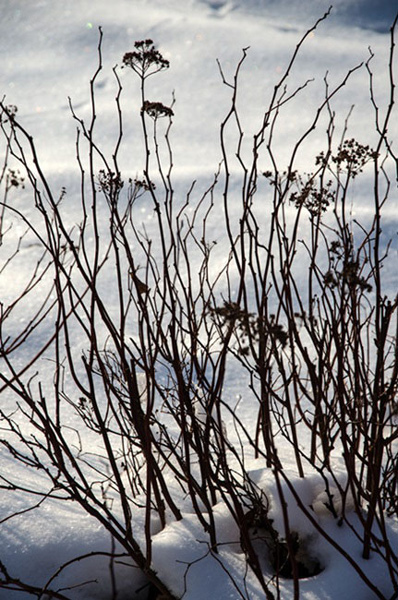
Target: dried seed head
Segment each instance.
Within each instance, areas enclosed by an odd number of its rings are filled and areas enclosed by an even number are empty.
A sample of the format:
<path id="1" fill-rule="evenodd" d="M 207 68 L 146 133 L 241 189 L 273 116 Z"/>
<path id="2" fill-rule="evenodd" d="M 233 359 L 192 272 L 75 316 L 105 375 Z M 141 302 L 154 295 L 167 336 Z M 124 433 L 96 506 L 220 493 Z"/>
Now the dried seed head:
<path id="1" fill-rule="evenodd" d="M 151 39 L 147 39 L 142 41 L 136 41 L 134 45 L 136 50 L 126 53 L 123 58 L 123 66 L 132 68 L 138 75 L 145 78 L 146 77 L 169 67 L 169 61 L 163 57 L 159 51 L 155 47 Z"/>

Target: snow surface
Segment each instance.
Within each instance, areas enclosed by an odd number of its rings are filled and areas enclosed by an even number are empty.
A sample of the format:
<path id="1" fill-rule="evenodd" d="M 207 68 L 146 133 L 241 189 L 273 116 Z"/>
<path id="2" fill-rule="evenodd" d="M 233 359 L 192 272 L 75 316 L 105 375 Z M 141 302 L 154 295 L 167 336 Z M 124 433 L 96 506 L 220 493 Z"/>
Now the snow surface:
<path id="1" fill-rule="evenodd" d="M 82 117 L 88 110 L 88 82 L 96 66 L 99 25 L 104 31 L 104 68 L 100 87 L 104 144 L 112 135 L 115 85 L 111 69 L 136 40 L 151 37 L 171 63 L 170 71 L 151 81 L 153 97 L 167 103 L 175 89 L 176 114 L 172 136 L 175 162 L 175 176 L 182 186 L 194 178 L 204 187 L 210 182 L 219 161 L 218 126 L 228 107 L 230 92 L 222 83 L 215 58 L 219 59 L 227 76 L 231 76 L 244 47 L 251 46 L 243 75 L 244 129 L 249 139 L 258 126 L 261 110 L 302 33 L 328 8 L 329 2 L 310 0 L 292 2 L 288 0 L 111 0 L 3 0 L 0 27 L 0 95 L 6 94 L 7 103 L 17 104 L 22 122 L 34 136 L 45 169 L 55 188 L 73 187 L 75 125 L 69 114 L 68 96 Z M 299 59 L 293 77 L 302 82 L 311 76 L 316 78 L 305 103 L 295 103 L 281 133 L 280 153 L 289 154 L 289 142 L 312 116 L 311 109 L 323 95 L 322 78 L 328 69 L 330 82 L 337 82 L 347 69 L 367 59 L 369 44 L 375 53 L 375 78 L 379 90 L 386 86 L 385 67 L 388 50 L 388 29 L 394 16 L 394 2 L 365 0 L 352 1 L 336 0 L 333 15 L 308 42 Z M 27 506 L 26 497 L 0 492 L 0 557 L 12 575 L 41 586 L 64 562 L 80 554 L 111 550 L 111 541 L 98 524 L 71 505 L 48 501 L 31 513 L 22 512 Z M 153 565 L 177 595 L 183 595 L 186 575 L 186 600 L 264 598 L 254 577 L 248 576 L 241 597 L 223 568 L 209 555 L 202 527 L 187 505 L 182 522 L 170 522 L 164 530 L 154 536 Z M 292 527 L 309 540 L 324 567 L 323 573 L 300 582 L 300 598 L 307 600 L 370 600 L 372 595 L 344 558 L 318 535 L 290 497 L 288 501 Z M 361 562 L 359 543 L 349 528 L 339 528 L 324 507 L 322 482 L 312 473 L 295 484 L 303 503 L 314 508 L 314 519 L 357 560 L 368 576 L 388 598 L 391 594 L 383 564 L 376 558 Z M 108 559 L 94 556 L 60 572 L 56 586 L 62 588 L 78 581 L 93 581 L 69 593 L 71 598 L 89 600 L 110 598 Z M 335 102 L 335 111 L 347 114 L 352 103 L 357 105 L 350 122 L 353 131 L 366 131 L 370 116 L 367 76 L 363 69 L 354 75 L 352 81 Z M 245 562 L 238 545 L 239 531 L 222 503 L 216 507 L 217 527 L 223 547 L 218 558 L 239 581 L 245 576 Z M 272 519 L 284 530 L 274 478 L 253 459 L 252 476 L 270 498 Z M 129 565 L 117 565 L 119 600 L 146 597 L 135 593 L 145 582 L 140 574 Z M 245 392 L 240 381 L 231 375 L 224 393 L 233 397 Z M 2 474 L 13 473 L 16 466 L 10 457 L 1 455 Z M 29 595 L 0 589 L 0 600 L 23 599 Z M 286 600 L 293 596 L 291 581 L 281 581 L 281 597 Z M 18 284 L 15 277 L 1 284 L 2 295 Z M 398 545 L 398 528 L 391 522 L 391 535 Z M 20 259 L 19 270 L 28 266 L 27 253 Z M 139 101 L 131 94 L 131 110 L 137 109 Z M 31 475 L 18 468 L 21 483 Z M 20 515 L 7 520 L 7 514 L 20 511 Z M 140 166 L 130 166 L 133 176 Z M 51 376 L 51 365 L 43 366 Z M 130 82 L 123 81 L 128 94 Z M 188 561 L 196 562 L 186 571 Z"/>

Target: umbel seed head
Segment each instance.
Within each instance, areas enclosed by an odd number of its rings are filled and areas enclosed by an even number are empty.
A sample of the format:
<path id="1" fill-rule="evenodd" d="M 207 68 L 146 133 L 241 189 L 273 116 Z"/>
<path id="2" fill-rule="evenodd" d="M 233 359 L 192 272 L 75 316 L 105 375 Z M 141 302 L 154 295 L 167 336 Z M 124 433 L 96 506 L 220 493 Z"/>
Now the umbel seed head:
<path id="1" fill-rule="evenodd" d="M 155 47 L 151 39 L 147 39 L 142 41 L 136 41 L 134 45 L 135 51 L 126 53 L 123 58 L 123 66 L 132 68 L 136 73 L 143 77 L 146 77 L 154 73 L 162 70 L 168 68 L 170 64 L 168 60 L 164 58 L 161 54 Z"/>

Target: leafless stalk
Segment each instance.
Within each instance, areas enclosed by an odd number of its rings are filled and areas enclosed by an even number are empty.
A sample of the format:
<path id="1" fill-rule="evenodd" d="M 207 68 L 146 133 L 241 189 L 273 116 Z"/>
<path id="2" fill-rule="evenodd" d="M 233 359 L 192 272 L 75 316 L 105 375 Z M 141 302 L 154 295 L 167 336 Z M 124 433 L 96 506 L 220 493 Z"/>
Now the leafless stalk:
<path id="1" fill-rule="evenodd" d="M 247 158 L 238 92 L 249 49 L 244 49 L 231 82 L 218 64 L 223 82 L 231 91 L 230 107 L 220 129 L 222 161 L 209 188 L 196 196 L 195 181 L 183 199 L 174 189 L 171 132 L 175 104 L 149 100 L 147 79 L 170 66 L 150 39 L 136 42 L 134 49 L 123 56 L 123 68 L 134 75 L 141 101 L 139 116 L 144 148 L 139 176 L 123 176 L 121 166 L 125 156 L 123 85 L 115 67 L 117 131 L 110 153 L 98 143 L 97 84 L 102 72 L 102 30 L 98 46 L 98 66 L 90 82 L 91 117 L 85 122 L 69 103 L 77 126 L 76 157 L 80 182 L 80 204 L 73 224 L 68 223 L 63 208 L 67 191 L 55 196 L 39 159 L 34 140 L 18 120 L 15 107 L 0 104 L 5 156 L 0 179 L 4 191 L 0 214 L 0 247 L 11 234 L 4 221 L 7 214 L 20 221 L 42 250 L 25 287 L 0 313 L 1 392 L 14 399 L 13 409 L 0 409 L 1 445 L 18 464 L 41 473 L 44 482 L 25 487 L 8 477 L 0 476 L 1 489 L 37 497 L 37 507 L 48 498 L 75 501 L 108 531 L 114 543 L 109 570 L 114 598 L 118 594 L 113 564 L 117 548 L 145 573 L 152 587 L 166 598 L 175 598 L 153 564 L 153 532 L 183 518 L 182 496 L 189 499 L 208 542 L 208 553 L 221 564 L 215 505 L 222 500 L 238 528 L 248 568 L 255 574 L 267 599 L 279 597 L 279 581 L 290 564 L 295 599 L 300 597 L 300 577 L 296 533 L 291 530 L 284 484 L 318 534 L 348 561 L 376 597 L 384 597 L 357 562 L 321 528 L 311 509 L 303 503 L 285 469 L 284 447 L 291 447 L 299 479 L 310 469 L 323 480 L 330 514 L 343 526 L 351 527 L 362 544 L 365 560 L 375 552 L 385 561 L 393 589 L 398 589 L 398 566 L 384 516 L 397 514 L 396 400 L 398 376 L 398 301 L 386 287 L 383 268 L 390 261 L 391 247 L 381 228 L 391 189 L 391 165 L 398 167 L 388 130 L 393 118 L 395 21 L 391 29 L 390 98 L 383 117 L 375 98 L 370 57 L 367 63 L 378 143 L 374 148 L 348 135 L 348 121 L 340 140 L 336 140 L 333 100 L 361 65 L 352 68 L 333 89 L 325 76 L 325 95 L 308 126 L 293 144 L 288 164 L 279 164 L 275 138 L 280 120 L 291 102 L 307 92 L 308 80 L 290 91 L 287 78 L 308 35 L 328 16 L 329 11 L 303 37 L 270 97 Z M 286 530 L 275 532 L 269 515 L 267 492 L 255 486 L 246 462 L 252 456 L 273 473 Z M 372 171 L 374 217 L 368 224 L 350 218 L 351 183 Z M 255 406 L 250 424 L 223 394 L 230 369 L 239 369 Z M 313 157 L 313 171 L 302 174 L 296 165 L 305 143 L 323 117 L 327 118 L 325 148 Z M 273 581 L 265 576 L 252 530 L 263 527 L 277 556 Z M 67 563 L 39 590 L 13 578 L 1 563 L 0 587 L 65 599 L 61 592 L 48 590 Z M 37 290 L 46 290 L 28 322 L 16 334 L 7 329 L 12 317 Z M 12 193 L 23 184 L 31 191 L 38 220 L 33 223 L 13 202 Z M 223 242 L 229 248 L 221 268 L 210 230 L 223 205 Z M 32 357 L 20 364 L 21 351 L 41 332 L 45 332 Z M 38 362 L 44 355 L 54 366 L 52 382 L 42 380 Z M 138 214 L 142 201 L 152 209 L 154 226 L 144 228 Z M 21 238 L 0 268 L 2 276 L 20 251 Z M 241 191 L 238 218 L 232 180 L 238 177 Z M 336 471 L 335 458 L 342 453 L 346 478 Z M 233 148 L 226 129 L 235 125 L 236 143 Z M 350 523 L 350 509 L 359 517 L 360 528 Z M 226 420 L 233 421 L 234 440 L 229 439 Z M 342 510 L 336 511 L 333 488 L 340 496 Z M 145 514 L 140 530 L 138 515 Z"/>

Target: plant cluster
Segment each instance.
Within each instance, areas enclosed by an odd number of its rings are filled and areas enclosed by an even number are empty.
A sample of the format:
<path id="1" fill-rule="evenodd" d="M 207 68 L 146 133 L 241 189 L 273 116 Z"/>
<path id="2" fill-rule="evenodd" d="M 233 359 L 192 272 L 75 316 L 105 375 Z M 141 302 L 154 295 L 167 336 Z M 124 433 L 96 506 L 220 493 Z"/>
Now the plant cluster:
<path id="1" fill-rule="evenodd" d="M 184 519 L 184 502 L 188 501 L 206 536 L 209 554 L 219 562 L 220 544 L 216 521 L 216 504 L 223 502 L 240 532 L 237 542 L 267 599 L 280 598 L 280 578 L 292 577 L 295 600 L 300 598 L 300 578 L 321 571 L 322 565 L 315 557 L 310 570 L 301 559 L 306 542 L 290 526 L 286 490 L 292 495 L 306 521 L 348 561 L 376 598 L 385 598 L 355 557 L 350 555 L 322 529 L 311 506 L 306 506 L 288 473 L 284 449 L 290 447 L 298 477 L 317 472 L 325 488 L 325 505 L 341 527 L 351 528 L 361 543 L 365 560 L 376 554 L 385 562 L 395 596 L 398 589 L 398 559 L 388 535 L 386 519 L 397 514 L 397 475 L 398 299 L 384 283 L 383 267 L 388 264 L 390 247 L 382 238 L 382 218 L 390 187 L 387 163 L 398 164 L 387 134 L 394 103 L 394 25 L 391 31 L 390 81 L 391 95 L 383 124 L 376 104 L 378 143 L 374 149 L 344 135 L 341 143 L 335 144 L 332 101 L 356 67 L 332 90 L 328 89 L 311 125 L 292 148 L 290 164 L 279 167 L 273 137 L 287 101 L 304 92 L 306 85 L 286 93 L 287 78 L 302 44 L 322 19 L 301 39 L 287 68 L 272 93 L 248 161 L 243 157 L 238 94 L 245 50 L 231 83 L 221 74 L 232 95 L 230 108 L 220 128 L 222 164 L 207 192 L 195 199 L 194 184 L 183 199 L 173 189 L 170 131 L 173 108 L 146 98 L 146 79 L 170 66 L 150 39 L 136 42 L 134 51 L 124 54 L 123 62 L 138 78 L 144 151 L 139 177 L 122 177 L 120 162 L 123 145 L 121 82 L 115 69 L 119 125 L 115 146 L 109 155 L 97 144 L 95 83 L 102 69 L 100 35 L 98 68 L 91 82 L 91 121 L 88 125 L 71 110 L 78 124 L 77 160 L 81 182 L 80 209 L 71 228 L 63 210 L 66 189 L 57 197 L 41 166 L 34 141 L 17 118 L 15 107 L 0 106 L 5 159 L 1 175 L 2 188 L 0 244 L 9 232 L 3 226 L 5 212 L 24 223 L 43 251 L 23 289 L 0 312 L 0 392 L 15 399 L 14 411 L 0 409 L 1 445 L 17 463 L 44 476 L 45 488 L 33 478 L 29 489 L 0 473 L 0 488 L 5 493 L 18 491 L 44 500 L 73 501 L 109 532 L 122 560 L 129 560 L 146 574 L 153 597 L 177 598 L 153 565 L 153 527 Z M 373 168 L 373 218 L 369 224 L 353 222 L 348 213 L 352 179 L 360 177 L 368 162 Z M 284 531 L 275 531 L 266 491 L 257 486 L 246 464 L 250 456 L 273 474 L 284 519 Z M 325 151 L 315 156 L 313 173 L 301 175 L 296 168 L 296 158 L 324 112 L 329 115 Z M 40 590 L 17 579 L 0 562 L 0 587 L 65 600 L 69 595 L 56 587 L 56 574 Z M 234 407 L 223 391 L 231 369 L 239 370 L 253 408 L 248 423 L 239 403 Z M 22 184 L 31 191 L 39 222 L 31 223 L 10 197 Z M 215 218 L 219 227 L 221 206 L 223 215 L 223 240 L 229 251 L 221 268 L 214 257 L 215 239 L 209 232 Z M 8 324 L 38 289 L 43 300 L 17 332 Z M 241 171 L 240 214 L 235 218 L 231 166 L 237 156 Z M 42 381 L 38 367 L 41 357 L 51 357 L 55 368 L 52 382 Z M 153 209 L 153 229 L 142 227 L 138 218 L 141 199 Z M 21 367 L 20 350 L 38 338 L 35 352 Z M 226 129 L 233 120 L 239 129 L 235 148 L 227 140 Z M 160 137 L 155 124 L 160 116 L 169 119 L 165 135 Z M 169 157 L 166 169 L 158 154 L 161 143 Z M 271 571 L 264 570 L 264 543 L 270 558 Z M 345 478 L 335 466 L 336 455 L 342 460 Z M 148 134 L 148 117 L 155 122 L 153 139 Z M 77 331 L 84 344 L 76 348 L 72 342 Z M 0 269 L 1 274 L 19 250 L 15 251 Z M 247 597 L 236 581 L 237 597 Z M 76 419 L 65 418 L 65 405 Z M 226 428 L 232 422 L 234 440 Z M 109 554 L 112 567 L 117 550 Z M 141 530 L 136 515 L 143 514 Z M 113 599 L 118 595 L 113 578 Z M 264 175 L 270 184 L 263 190 Z M 273 209 L 264 211 L 265 200 Z"/>

